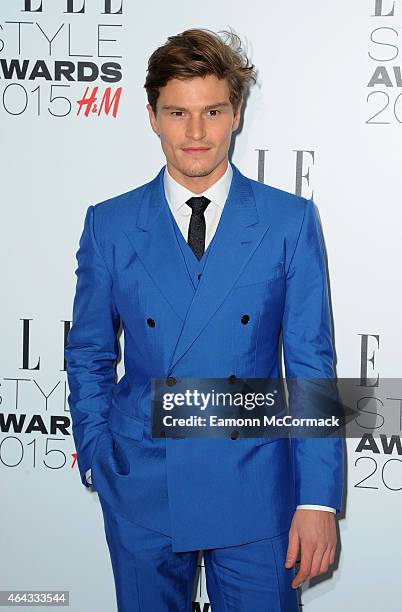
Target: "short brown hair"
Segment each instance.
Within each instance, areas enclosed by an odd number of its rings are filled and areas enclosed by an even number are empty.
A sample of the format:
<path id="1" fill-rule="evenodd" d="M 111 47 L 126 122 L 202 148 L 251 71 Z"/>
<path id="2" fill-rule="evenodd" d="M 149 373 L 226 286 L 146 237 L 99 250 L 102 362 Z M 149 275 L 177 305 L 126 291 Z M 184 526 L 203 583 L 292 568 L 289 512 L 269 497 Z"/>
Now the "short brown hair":
<path id="1" fill-rule="evenodd" d="M 148 101 L 155 114 L 159 92 L 159 88 L 165 86 L 170 79 L 177 78 L 187 79 L 197 77 L 204 77 L 208 75 L 214 75 L 218 78 L 227 80 L 229 88 L 229 98 L 235 113 L 245 93 L 250 81 L 256 81 L 256 73 L 242 49 L 241 39 L 234 32 L 225 30 L 217 33 L 207 29 L 197 29 L 193 28 L 176 35 L 168 37 L 167 42 L 155 50 L 150 57 L 148 63 L 147 77 L 144 86 L 147 93 Z M 223 34 L 227 40 L 222 39 L 218 34 Z"/>

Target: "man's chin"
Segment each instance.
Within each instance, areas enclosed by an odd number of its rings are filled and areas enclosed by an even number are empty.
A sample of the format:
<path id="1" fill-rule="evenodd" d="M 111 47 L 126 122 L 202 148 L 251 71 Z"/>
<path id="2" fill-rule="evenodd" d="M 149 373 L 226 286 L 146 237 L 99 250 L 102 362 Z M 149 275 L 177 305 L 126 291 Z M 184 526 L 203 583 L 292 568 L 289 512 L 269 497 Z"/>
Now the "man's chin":
<path id="1" fill-rule="evenodd" d="M 212 173 L 215 168 L 211 165 L 206 166 L 202 164 L 195 163 L 190 166 L 183 166 L 179 168 L 180 172 L 184 175 L 192 178 L 199 177 L 203 177 L 207 176 Z"/>
<path id="2" fill-rule="evenodd" d="M 183 171 L 182 174 L 188 177 L 194 178 L 197 177 L 204 177 L 209 175 L 210 173 L 211 175 L 212 170 L 191 170 L 189 171 Z"/>

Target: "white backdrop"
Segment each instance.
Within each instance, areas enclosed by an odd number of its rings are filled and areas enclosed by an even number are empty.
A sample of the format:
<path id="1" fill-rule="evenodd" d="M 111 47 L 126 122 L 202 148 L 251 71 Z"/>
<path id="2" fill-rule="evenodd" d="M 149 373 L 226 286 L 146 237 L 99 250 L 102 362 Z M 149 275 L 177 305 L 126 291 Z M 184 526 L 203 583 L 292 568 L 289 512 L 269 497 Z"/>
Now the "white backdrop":
<path id="1" fill-rule="evenodd" d="M 233 161 L 247 176 L 314 199 L 320 211 L 328 255 L 337 355 L 337 374 L 341 377 L 360 377 L 363 341 L 368 342 L 367 376 L 399 377 L 402 336 L 400 308 L 402 294 L 399 266 L 402 250 L 400 238 L 402 83 L 399 47 L 402 21 L 402 0 L 303 1 L 250 0 L 244 5 L 226 0 L 186 3 L 176 0 L 146 4 L 126 1 L 117 15 L 121 0 L 65 0 L 2 0 L 0 10 L 1 218 L 2 289 L 0 399 L 1 544 L 0 549 L 0 590 L 21 589 L 69 590 L 71 612 L 111 612 L 115 610 L 114 585 L 97 494 L 80 486 L 69 419 L 63 349 L 66 321 L 70 321 L 75 284 L 75 255 L 86 209 L 90 205 L 149 181 L 165 162 L 159 141 L 148 125 L 144 84 L 148 56 L 171 35 L 193 26 L 218 30 L 231 26 L 246 42 L 247 50 L 259 73 L 259 82 L 246 102 L 243 128 L 235 139 Z M 303 587 L 302 600 L 305 612 L 334 612 L 340 609 L 397 612 L 401 609 L 399 585 L 402 562 L 402 457 L 356 451 L 357 440 L 349 440 L 345 514 L 339 522 L 340 554 L 333 572 Z M 112 95 L 122 89 L 115 118 L 100 103 L 108 87 Z M 203 574 L 195 609 L 208 611 Z M 56 75 L 57 62 L 70 63 L 72 81 Z M 99 99 L 77 113 L 78 100 L 95 92 Z M 81 62 L 89 63 L 84 72 L 95 76 L 93 81 L 76 80 Z M 51 431 L 51 415 L 66 423 L 65 433 Z M 100 78 L 109 70 L 118 76 L 112 83 Z"/>

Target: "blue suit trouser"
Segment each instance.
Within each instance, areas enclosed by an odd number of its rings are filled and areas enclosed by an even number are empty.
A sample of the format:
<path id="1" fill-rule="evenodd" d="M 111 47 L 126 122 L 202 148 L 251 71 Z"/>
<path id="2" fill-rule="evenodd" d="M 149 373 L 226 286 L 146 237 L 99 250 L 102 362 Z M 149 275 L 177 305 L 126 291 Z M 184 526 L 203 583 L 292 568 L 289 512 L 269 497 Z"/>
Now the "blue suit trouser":
<path id="1" fill-rule="evenodd" d="M 172 552 L 171 539 L 167 536 L 129 521 L 118 514 L 99 496 L 103 514 L 105 533 L 110 555 L 114 577 L 118 612 L 191 612 L 195 580 L 197 573 L 199 551 Z M 203 550 L 207 593 L 211 604 L 212 612 L 299 612 L 297 591 L 290 586 L 295 573 L 295 568 L 286 569 L 284 565 L 288 542 L 288 531 L 275 537 L 264 539 L 241 545 Z"/>

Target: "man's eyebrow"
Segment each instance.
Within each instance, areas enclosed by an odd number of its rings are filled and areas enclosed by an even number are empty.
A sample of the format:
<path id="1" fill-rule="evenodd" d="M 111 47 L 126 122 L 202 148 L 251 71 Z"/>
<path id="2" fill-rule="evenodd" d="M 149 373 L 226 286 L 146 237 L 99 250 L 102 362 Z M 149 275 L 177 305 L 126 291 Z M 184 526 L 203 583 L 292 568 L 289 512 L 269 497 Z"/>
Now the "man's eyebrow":
<path id="1" fill-rule="evenodd" d="M 228 107 L 231 105 L 230 102 L 224 101 L 211 105 L 205 106 L 203 110 L 208 110 L 223 107 Z"/>
<path id="2" fill-rule="evenodd" d="M 217 108 L 221 108 L 230 106 L 230 102 L 224 101 L 220 102 L 218 102 L 210 105 L 204 106 L 202 110 L 209 110 Z M 163 105 L 161 110 L 170 110 L 185 111 L 189 110 L 187 108 L 173 105 Z"/>

